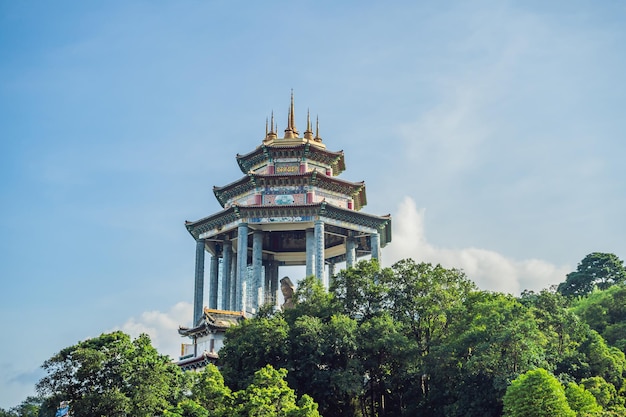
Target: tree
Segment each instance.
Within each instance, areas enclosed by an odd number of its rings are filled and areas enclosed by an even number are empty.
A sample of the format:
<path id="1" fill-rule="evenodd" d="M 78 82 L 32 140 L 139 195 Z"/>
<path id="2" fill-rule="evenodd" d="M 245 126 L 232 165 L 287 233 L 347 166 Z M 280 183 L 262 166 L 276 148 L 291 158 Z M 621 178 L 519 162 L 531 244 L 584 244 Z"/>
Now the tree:
<path id="1" fill-rule="evenodd" d="M 411 359 L 417 356 L 418 351 L 403 332 L 400 324 L 394 321 L 388 313 L 372 317 L 362 323 L 359 329 L 358 352 L 361 364 L 363 368 L 366 382 L 364 391 L 361 399 L 363 415 L 372 417 L 388 415 L 399 415 L 403 405 L 401 384 L 397 381 L 407 374 L 407 370 L 412 363 Z"/>
<path id="2" fill-rule="evenodd" d="M 614 347 L 609 347 L 601 336 L 593 330 L 589 330 L 587 336 L 582 342 L 577 352 L 573 357 L 565 358 L 564 363 L 569 365 L 565 367 L 561 370 L 579 380 L 599 376 L 614 386 L 618 391 L 625 386 L 624 376 L 626 375 L 626 357 L 622 351 Z"/>
<path id="3" fill-rule="evenodd" d="M 295 392 L 290 388 L 285 380 L 287 373 L 285 369 L 276 370 L 271 365 L 267 365 L 255 373 L 252 383 L 244 390 L 234 393 L 235 405 L 229 416 L 238 417 L 320 417 L 317 408 L 317 404 L 307 395 L 303 395 L 300 401 L 296 401 Z"/>
<path id="4" fill-rule="evenodd" d="M 433 354 L 427 358 L 428 372 L 431 377 L 431 404 L 446 408 L 446 415 L 463 416 L 500 416 L 502 407 L 501 400 L 511 379 L 528 370 L 545 364 L 544 348 L 545 338 L 538 328 L 530 309 L 510 295 L 480 291 L 472 293 L 465 301 L 462 313 L 452 324 L 449 337 L 444 342 L 433 349 Z"/>
<path id="5" fill-rule="evenodd" d="M 332 315 L 338 313 L 337 307 L 332 294 L 327 291 L 320 280 L 314 276 L 309 276 L 300 281 L 294 295 L 294 308 L 288 309 L 283 313 L 286 320 L 291 326 L 300 316 L 306 316 L 317 317 L 324 321 L 328 321 Z"/>
<path id="6" fill-rule="evenodd" d="M 45 400 L 41 397 L 29 396 L 17 406 L 14 407 L 9 410 L 5 410 L 0 407 L 0 417 L 35 417 L 39 416 L 40 411 L 42 404 Z"/>
<path id="7" fill-rule="evenodd" d="M 222 366 L 222 374 L 226 384 L 234 390 L 244 389 L 254 379 L 254 373 L 268 364 L 278 368 L 285 367 L 288 359 L 288 343 L 289 325 L 280 313 L 269 318 L 265 317 L 250 319 L 228 329 L 226 334 L 225 343 L 219 353 Z"/>
<path id="8" fill-rule="evenodd" d="M 608 344 L 617 347 L 626 353 L 626 286 L 621 285 L 617 285 L 604 290 L 597 290 L 593 292 L 587 297 L 576 301 L 571 309 L 594 330 L 601 334 Z"/>
<path id="9" fill-rule="evenodd" d="M 614 385 L 608 382 L 600 376 L 593 376 L 595 377 L 586 378 L 581 381 L 581 385 L 593 395 L 600 406 L 606 408 L 623 405 L 621 402 Z"/>
<path id="10" fill-rule="evenodd" d="M 362 261 L 357 263 L 356 266 L 340 271 L 333 279 L 331 284 L 330 291 L 333 294 L 341 312 L 352 318 L 360 321 L 365 320 L 380 312 L 383 308 L 386 294 L 386 289 L 383 283 L 391 280 L 392 271 L 389 268 L 381 269 L 376 259 L 374 259 L 369 261 Z"/>
<path id="11" fill-rule="evenodd" d="M 623 261 L 613 254 L 595 252 L 586 256 L 579 264 L 576 271 L 572 272 L 567 275 L 566 280 L 557 287 L 557 291 L 563 295 L 568 296 L 585 296 L 591 293 L 596 287 L 602 290 L 606 289 L 615 284 L 622 284 L 626 282 L 626 272 Z"/>
<path id="12" fill-rule="evenodd" d="M 443 336 L 449 327 L 451 316 L 456 308 L 461 306 L 471 291 L 475 289 L 475 285 L 467 279 L 462 271 L 454 269 L 447 269 L 441 266 L 424 263 L 417 264 L 413 260 L 407 259 L 398 262 L 392 266 L 393 274 L 384 276 L 384 283 L 388 290 L 388 303 L 393 318 L 407 326 L 418 345 L 423 356 L 429 352 L 432 341 Z"/>
<path id="13" fill-rule="evenodd" d="M 596 399 L 591 392 L 587 391 L 584 387 L 572 382 L 571 382 L 566 385 L 565 392 L 567 401 L 571 409 L 575 411 L 577 417 L 590 417 L 599 415 L 603 408 L 597 403 Z"/>
<path id="14" fill-rule="evenodd" d="M 543 368 L 528 371 L 513 381 L 507 389 L 503 400 L 504 408 L 504 417 L 575 417 L 576 413 L 572 410 L 568 404 L 564 388 L 556 378 Z"/>
<path id="15" fill-rule="evenodd" d="M 190 399 L 184 399 L 175 406 L 164 411 L 163 416 L 166 417 L 210 417 L 208 410 L 199 404 L 195 401 Z"/>
<path id="16" fill-rule="evenodd" d="M 208 364 L 201 372 L 190 372 L 192 380 L 192 399 L 207 410 L 208 414 L 212 417 L 228 416 L 228 411 L 232 404 L 232 395 L 231 391 L 224 383 L 224 378 L 216 366 L 212 364 Z"/>
<path id="17" fill-rule="evenodd" d="M 37 389 L 40 394 L 47 397 L 43 408 L 54 410 L 61 400 L 71 401 L 72 412 L 76 415 L 112 416 L 123 415 L 142 417 L 158 414 L 169 406 L 170 402 L 179 394 L 179 379 L 182 371 L 166 356 L 161 355 L 153 348 L 147 335 L 142 335 L 133 341 L 128 335 L 118 331 L 83 341 L 62 350 L 44 363 L 43 368 L 48 374 L 37 383 Z"/>

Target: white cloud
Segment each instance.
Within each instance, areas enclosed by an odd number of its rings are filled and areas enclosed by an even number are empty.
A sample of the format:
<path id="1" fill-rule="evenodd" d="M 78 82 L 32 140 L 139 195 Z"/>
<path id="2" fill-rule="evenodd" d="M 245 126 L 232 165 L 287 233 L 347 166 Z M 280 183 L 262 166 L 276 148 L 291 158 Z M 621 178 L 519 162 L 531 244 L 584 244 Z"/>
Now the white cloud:
<path id="1" fill-rule="evenodd" d="M 133 337 L 137 337 L 142 333 L 148 334 L 152 340 L 152 344 L 160 353 L 168 355 L 176 360 L 180 354 L 180 344 L 187 341 L 177 334 L 178 327 L 182 324 L 187 323 L 192 315 L 193 307 L 191 303 L 183 302 L 179 302 L 170 308 L 168 312 L 154 311 L 143 312 L 139 318 L 131 317 L 128 321 L 118 328 Z"/>
<path id="2" fill-rule="evenodd" d="M 400 205 L 394 218 L 393 240 L 389 247 L 385 250 L 383 259 L 387 266 L 401 259 L 412 258 L 419 262 L 437 263 L 449 268 L 458 268 L 464 270 L 468 277 L 482 289 L 517 294 L 526 289 L 533 290 L 540 290 L 563 281 L 570 268 L 566 266 L 559 267 L 539 259 L 518 260 L 510 259 L 492 250 L 476 248 L 450 249 L 437 247 L 427 241 L 424 230 L 424 209 L 417 209 L 415 202 L 406 196 Z"/>

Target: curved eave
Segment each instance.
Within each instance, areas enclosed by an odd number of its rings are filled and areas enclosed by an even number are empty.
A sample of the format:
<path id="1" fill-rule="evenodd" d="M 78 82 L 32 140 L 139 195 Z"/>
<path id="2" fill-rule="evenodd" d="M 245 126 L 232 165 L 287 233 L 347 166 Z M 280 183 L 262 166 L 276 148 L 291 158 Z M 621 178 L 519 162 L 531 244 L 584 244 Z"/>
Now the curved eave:
<path id="1" fill-rule="evenodd" d="M 260 165 L 264 161 L 281 157 L 290 152 L 295 154 L 294 156 L 304 157 L 313 160 L 330 165 L 335 176 L 346 170 L 344 151 L 339 151 L 335 152 L 320 148 L 314 145 L 307 143 L 294 146 L 266 145 L 261 145 L 251 152 L 243 155 L 237 154 L 236 159 L 240 168 L 243 173 L 248 173 L 256 166 Z"/>
<path id="2" fill-rule="evenodd" d="M 234 182 L 221 187 L 214 186 L 213 189 L 214 194 L 217 199 L 223 208 L 229 199 L 245 193 L 256 188 L 256 184 L 254 180 L 255 174 L 250 174 L 247 175 Z"/>
<path id="3" fill-rule="evenodd" d="M 281 216 L 313 216 L 341 221 L 378 230 L 380 234 L 382 248 L 391 241 L 391 215 L 378 216 L 337 207 L 327 202 L 320 203 L 303 205 L 269 206 L 234 206 L 199 220 L 185 223 L 186 228 L 195 239 L 199 239 L 201 234 L 214 229 L 220 229 L 227 225 L 250 218 L 257 218 Z"/>
<path id="4" fill-rule="evenodd" d="M 358 211 L 367 204 L 365 185 L 363 181 L 356 183 L 330 176 L 314 171 L 310 171 L 303 174 L 267 174 L 259 175 L 251 173 L 232 183 L 222 187 L 213 187 L 214 194 L 223 208 L 228 201 L 254 189 L 258 187 L 270 186 L 279 184 L 283 179 L 294 182 L 306 180 L 308 185 L 317 186 L 329 191 L 334 191 L 351 197 L 355 200 L 355 205 L 354 209 Z"/>
<path id="5" fill-rule="evenodd" d="M 189 370 L 198 368 L 202 368 L 206 366 L 210 363 L 215 363 L 219 358 L 217 353 L 213 352 L 203 352 L 200 356 L 183 359 L 175 363 L 184 370 Z"/>

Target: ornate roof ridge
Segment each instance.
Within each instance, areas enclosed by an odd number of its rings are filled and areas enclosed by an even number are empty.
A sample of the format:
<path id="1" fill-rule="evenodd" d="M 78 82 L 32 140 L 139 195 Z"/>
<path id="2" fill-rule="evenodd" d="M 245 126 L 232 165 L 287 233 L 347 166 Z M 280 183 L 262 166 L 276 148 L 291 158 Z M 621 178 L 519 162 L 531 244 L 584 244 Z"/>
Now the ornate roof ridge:
<path id="1" fill-rule="evenodd" d="M 322 148 L 317 146 L 313 143 L 309 143 L 306 141 L 304 141 L 300 143 L 293 143 L 295 142 L 281 144 L 276 142 L 269 144 L 263 144 L 258 146 L 253 150 L 246 154 L 242 154 L 236 153 L 236 160 L 245 159 L 254 156 L 259 153 L 264 153 L 266 149 L 271 150 L 274 148 L 279 148 L 282 150 L 290 148 L 296 149 L 309 147 L 310 151 L 316 151 L 321 153 L 339 156 L 345 155 L 343 150 L 336 151 L 332 151 L 326 148 Z"/>
<path id="2" fill-rule="evenodd" d="M 340 183 L 348 185 L 361 186 L 366 185 L 364 180 L 355 182 L 334 176 L 330 176 L 318 171 L 312 170 L 304 173 L 288 174 L 281 173 L 267 174 L 262 174 L 251 172 L 243 176 L 239 179 L 233 182 L 220 187 L 221 186 L 214 186 L 213 191 L 221 191 L 246 182 L 246 180 L 250 181 L 254 178 L 264 179 L 265 178 L 299 178 L 312 177 L 314 176 L 323 180 Z"/>
<path id="3" fill-rule="evenodd" d="M 391 215 L 387 214 L 381 216 L 343 208 L 335 206 L 331 203 L 323 201 L 315 203 L 294 205 L 282 206 L 266 206 L 256 205 L 252 206 L 234 205 L 221 211 L 195 221 L 185 221 L 185 225 L 188 231 L 193 235 L 192 230 L 198 227 L 222 217 L 228 217 L 228 221 L 233 221 L 239 218 L 246 217 L 241 215 L 248 211 L 252 211 L 265 210 L 269 211 L 274 210 L 294 210 L 320 207 L 320 213 L 327 212 L 339 212 L 351 216 L 379 220 L 387 222 L 391 220 Z"/>

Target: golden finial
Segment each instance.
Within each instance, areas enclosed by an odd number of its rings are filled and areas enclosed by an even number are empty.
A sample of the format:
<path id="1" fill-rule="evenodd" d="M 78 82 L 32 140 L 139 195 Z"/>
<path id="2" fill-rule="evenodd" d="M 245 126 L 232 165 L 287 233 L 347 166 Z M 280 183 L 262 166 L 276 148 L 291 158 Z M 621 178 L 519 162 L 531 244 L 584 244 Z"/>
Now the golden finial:
<path id="1" fill-rule="evenodd" d="M 285 128 L 285 138 L 288 139 L 293 138 L 297 138 L 299 133 L 295 125 L 295 117 L 293 88 L 291 94 L 291 101 L 289 110 L 288 115 L 288 125 L 286 130 Z"/>
<path id="2" fill-rule="evenodd" d="M 316 119 L 316 131 L 314 140 L 317 142 L 322 142 L 322 138 L 319 135 L 319 116 L 317 116 Z"/>
<path id="3" fill-rule="evenodd" d="M 298 138 L 299 133 L 296 127 L 295 120 L 295 112 L 294 99 L 293 88 L 291 91 L 291 104 L 290 108 L 291 118 L 291 127 L 296 138 L 297 136 Z"/>
<path id="4" fill-rule="evenodd" d="M 314 139 L 313 138 L 313 131 L 312 133 L 311 128 L 310 113 L 308 108 L 307 111 L 307 128 L 305 132 L 304 133 L 304 138 L 308 140 Z"/>
<path id="5" fill-rule="evenodd" d="M 271 140 L 276 139 L 277 136 L 274 127 L 274 115 L 272 110 L 271 116 L 271 120 L 268 131 L 268 121 L 266 117 L 266 135 L 264 141 L 266 143 L 270 142 Z"/>

